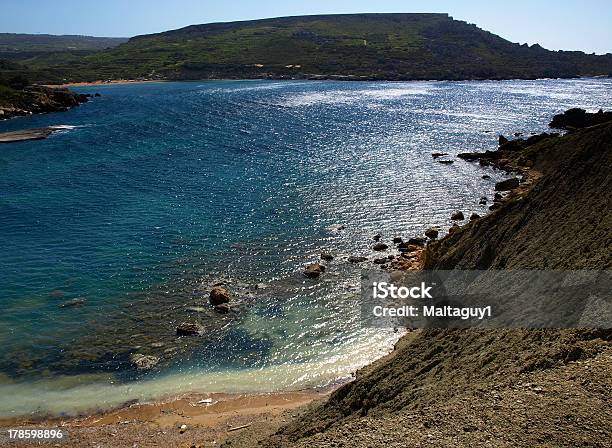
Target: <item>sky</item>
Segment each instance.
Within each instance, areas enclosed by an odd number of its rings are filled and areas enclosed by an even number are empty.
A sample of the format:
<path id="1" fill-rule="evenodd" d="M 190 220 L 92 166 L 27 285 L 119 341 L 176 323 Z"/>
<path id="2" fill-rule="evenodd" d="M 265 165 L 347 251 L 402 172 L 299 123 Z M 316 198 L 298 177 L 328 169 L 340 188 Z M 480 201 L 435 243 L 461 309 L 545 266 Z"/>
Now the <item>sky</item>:
<path id="1" fill-rule="evenodd" d="M 397 0 L 313 0 L 303 1 L 281 0 L 229 0 L 223 1 L 197 0 L 0 0 L 0 32 L 21 33 L 75 34 L 116 37 L 128 37 L 179 28 L 193 24 L 295 15 L 370 12 L 445 12 L 457 19 L 466 21 L 514 42 L 531 44 L 538 43 L 548 49 L 580 50 L 590 53 L 612 53 L 612 0 L 606 0 L 508 0 L 504 1 L 484 0 L 431 0 L 427 1 Z"/>

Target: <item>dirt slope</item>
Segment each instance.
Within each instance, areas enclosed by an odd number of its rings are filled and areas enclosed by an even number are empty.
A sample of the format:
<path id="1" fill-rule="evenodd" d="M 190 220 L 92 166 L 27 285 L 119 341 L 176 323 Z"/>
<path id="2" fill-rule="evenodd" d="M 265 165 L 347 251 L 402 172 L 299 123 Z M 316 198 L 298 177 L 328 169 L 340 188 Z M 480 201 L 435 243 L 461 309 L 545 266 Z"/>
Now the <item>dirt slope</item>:
<path id="1" fill-rule="evenodd" d="M 247 433 L 225 442 L 234 446 L 319 447 L 351 447 L 486 446 L 490 447 L 581 446 L 606 447 L 612 439 L 612 330 L 428 330 L 410 334 L 401 341 L 393 354 L 385 360 L 358 373 L 356 380 L 336 391 L 326 403 L 312 407 L 267 439 L 256 442 Z M 612 122 L 572 132 L 565 136 L 546 139 L 516 154 L 533 162 L 533 172 L 543 176 L 526 194 L 516 196 L 490 215 L 472 223 L 439 242 L 429 245 L 426 256 L 426 267 L 441 269 L 611 269 L 612 216 L 610 205 L 612 186 Z"/>

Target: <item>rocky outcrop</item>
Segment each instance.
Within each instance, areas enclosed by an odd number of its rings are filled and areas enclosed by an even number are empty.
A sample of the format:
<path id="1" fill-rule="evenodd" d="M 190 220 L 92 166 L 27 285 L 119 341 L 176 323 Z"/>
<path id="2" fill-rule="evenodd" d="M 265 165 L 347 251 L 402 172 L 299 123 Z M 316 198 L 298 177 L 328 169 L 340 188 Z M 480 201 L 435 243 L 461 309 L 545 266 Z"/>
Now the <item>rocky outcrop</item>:
<path id="1" fill-rule="evenodd" d="M 425 236 L 431 239 L 435 239 L 438 237 L 439 233 L 439 229 L 435 228 L 431 228 L 427 230 L 424 232 Z"/>
<path id="2" fill-rule="evenodd" d="M 322 265 L 318 263 L 312 263 L 306 267 L 303 273 L 305 277 L 310 278 L 316 278 L 320 276 L 325 270 L 325 266 Z"/>
<path id="3" fill-rule="evenodd" d="M 612 111 L 605 112 L 601 109 L 596 113 L 588 113 L 586 110 L 578 108 L 572 108 L 561 114 L 555 115 L 549 125 L 549 127 L 559 129 L 570 130 L 592 126 L 612 120 Z"/>
<path id="4" fill-rule="evenodd" d="M 215 306 L 222 304 L 229 303 L 231 297 L 228 290 L 220 286 L 214 286 L 210 292 L 209 296 L 209 300 L 212 305 Z"/>
<path id="5" fill-rule="evenodd" d="M 130 360 L 138 370 L 149 370 L 155 366 L 160 362 L 160 358 L 152 355 L 146 355 L 137 353 L 130 356 Z"/>
<path id="6" fill-rule="evenodd" d="M 335 258 L 334 257 L 331 253 L 326 252 L 322 252 L 324 253 L 321 253 L 320 258 L 325 261 L 331 261 Z"/>
<path id="7" fill-rule="evenodd" d="M 388 249 L 388 245 L 384 243 L 380 242 L 373 246 L 373 250 L 376 251 L 384 251 Z"/>
<path id="8" fill-rule="evenodd" d="M 5 93 L 0 96 L 0 119 L 6 119 L 18 116 L 22 116 L 39 113 L 65 111 L 80 104 L 87 102 L 91 95 L 82 94 L 73 92 L 67 89 L 50 88 L 39 86 L 33 86 L 22 90 L 14 90 L 9 93 Z"/>
<path id="9" fill-rule="evenodd" d="M 353 263 L 359 263 L 363 262 L 367 260 L 367 257 L 361 256 L 349 256 L 348 258 L 348 262 Z"/>
<path id="10" fill-rule="evenodd" d="M 455 211 L 451 216 L 451 220 L 459 221 L 465 219 L 463 212 L 459 211 Z"/>

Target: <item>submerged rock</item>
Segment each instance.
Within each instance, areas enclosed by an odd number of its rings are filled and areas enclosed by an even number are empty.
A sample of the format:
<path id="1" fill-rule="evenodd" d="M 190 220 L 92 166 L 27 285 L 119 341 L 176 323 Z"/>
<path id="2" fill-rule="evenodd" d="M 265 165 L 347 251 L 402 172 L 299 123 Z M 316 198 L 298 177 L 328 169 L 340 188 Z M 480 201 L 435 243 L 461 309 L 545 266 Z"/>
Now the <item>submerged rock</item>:
<path id="1" fill-rule="evenodd" d="M 216 305 L 214 308 L 215 311 L 221 314 L 226 314 L 230 312 L 231 310 L 231 308 L 229 304 L 227 303 L 221 303 L 223 304 Z"/>
<path id="2" fill-rule="evenodd" d="M 389 262 L 390 260 L 386 257 L 384 258 L 378 258 L 373 260 L 373 263 L 376 264 L 381 265 Z"/>
<path id="3" fill-rule="evenodd" d="M 209 299 L 211 304 L 214 306 L 224 303 L 228 303 L 230 300 L 230 295 L 228 291 L 224 288 L 220 286 L 215 286 L 211 290 Z"/>
<path id="4" fill-rule="evenodd" d="M 321 265 L 318 263 L 314 263 L 307 266 L 306 267 L 303 273 L 307 278 L 315 278 L 319 277 L 321 273 L 325 272 L 325 266 Z"/>
<path id="5" fill-rule="evenodd" d="M 395 237 L 393 238 L 393 242 L 394 244 L 398 244 L 402 242 L 403 242 L 403 241 L 402 237 L 397 236 L 399 237 Z"/>
<path id="6" fill-rule="evenodd" d="M 479 203 L 479 205 L 486 205 L 487 203 L 487 198 L 485 197 L 481 197 Z"/>
<path id="7" fill-rule="evenodd" d="M 146 355 L 137 353 L 130 356 L 130 361 L 135 365 L 137 369 L 142 370 L 148 370 L 152 368 L 160 362 L 160 358 L 152 355 Z"/>
<path id="8" fill-rule="evenodd" d="M 375 241 L 381 241 L 379 240 L 383 237 L 382 236 L 380 233 L 378 234 L 373 237 L 374 242 Z"/>
<path id="9" fill-rule="evenodd" d="M 180 325 L 176 327 L 176 332 L 177 336 L 190 336 L 195 335 L 200 336 L 204 333 L 204 328 L 201 324 L 185 322 L 180 324 Z"/>
<path id="10" fill-rule="evenodd" d="M 452 160 L 439 160 L 438 162 L 442 164 L 452 164 L 455 162 Z"/>
<path id="11" fill-rule="evenodd" d="M 363 262 L 367 260 L 367 257 L 359 256 L 350 256 L 349 255 L 348 260 L 350 263 L 359 263 Z"/>
<path id="12" fill-rule="evenodd" d="M 434 159 L 436 159 L 440 157 L 448 155 L 448 153 L 433 152 L 432 154 L 431 154 Z"/>
<path id="13" fill-rule="evenodd" d="M 84 298 L 76 298 L 69 300 L 62 303 L 58 305 L 60 308 L 77 307 L 82 305 L 86 303 L 86 299 Z"/>
<path id="14" fill-rule="evenodd" d="M 321 259 L 327 261 L 331 261 L 335 258 L 334 257 L 331 253 L 323 252 L 320 256 Z"/>

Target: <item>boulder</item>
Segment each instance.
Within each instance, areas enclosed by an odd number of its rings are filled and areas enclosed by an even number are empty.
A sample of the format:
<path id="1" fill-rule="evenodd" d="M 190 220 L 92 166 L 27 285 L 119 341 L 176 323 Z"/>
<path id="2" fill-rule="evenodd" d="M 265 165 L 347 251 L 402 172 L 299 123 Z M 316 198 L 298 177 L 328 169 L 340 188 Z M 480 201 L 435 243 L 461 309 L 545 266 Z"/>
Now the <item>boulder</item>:
<path id="1" fill-rule="evenodd" d="M 509 140 L 505 137 L 503 135 L 499 135 L 499 146 L 501 146 L 507 143 L 508 143 Z"/>
<path id="2" fill-rule="evenodd" d="M 490 179 L 491 177 L 490 175 L 484 174 L 486 175 L 482 175 L 482 179 Z"/>
<path id="3" fill-rule="evenodd" d="M 216 286 L 211 289 L 209 299 L 210 303 L 214 306 L 224 303 L 228 303 L 230 300 L 230 295 L 228 291 L 224 288 L 220 286 Z"/>
<path id="4" fill-rule="evenodd" d="M 398 250 L 403 253 L 406 252 L 414 252 L 419 250 L 423 247 L 420 245 L 410 244 L 407 242 L 403 242 L 397 246 Z"/>
<path id="5" fill-rule="evenodd" d="M 152 355 L 145 355 L 137 353 L 130 356 L 130 361 L 135 365 L 138 370 L 148 370 L 152 368 L 160 362 L 160 358 Z"/>
<path id="6" fill-rule="evenodd" d="M 435 239 L 438 237 L 439 233 L 439 229 L 435 228 L 431 228 L 425 231 L 425 236 L 431 239 Z"/>
<path id="7" fill-rule="evenodd" d="M 393 239 L 393 243 L 396 244 L 398 244 L 402 242 L 403 241 L 402 237 L 394 237 Z"/>
<path id="8" fill-rule="evenodd" d="M 384 251 L 388 249 L 388 245 L 384 243 L 380 243 L 380 242 L 373 246 L 373 250 L 376 251 Z"/>
<path id="9" fill-rule="evenodd" d="M 464 214 L 460 211 L 455 211 L 451 216 L 451 220 L 463 220 L 465 219 Z"/>
<path id="10" fill-rule="evenodd" d="M 451 235 L 458 231 L 459 231 L 460 227 L 456 224 L 453 224 L 449 229 L 448 234 Z"/>
<path id="11" fill-rule="evenodd" d="M 380 233 L 376 235 L 373 238 L 373 240 L 379 242 L 382 237 L 382 236 Z"/>
<path id="12" fill-rule="evenodd" d="M 176 336 L 191 336 L 195 335 L 200 336 L 204 333 L 204 328 L 201 324 L 195 323 L 184 322 L 176 327 Z"/>
<path id="13" fill-rule="evenodd" d="M 497 182 L 495 185 L 495 190 L 498 191 L 508 191 L 518 187 L 519 185 L 519 179 L 517 178 L 511 178 L 503 181 Z"/>
<path id="14" fill-rule="evenodd" d="M 470 217 L 470 221 L 472 221 L 480 218 L 481 217 L 480 215 L 476 213 L 472 213 L 472 215 Z"/>
<path id="15" fill-rule="evenodd" d="M 373 260 L 373 263 L 376 264 L 381 265 L 389 262 L 389 259 L 385 257 L 386 258 L 378 258 Z"/>
<path id="16" fill-rule="evenodd" d="M 359 263 L 363 262 L 367 260 L 367 257 L 359 256 L 350 256 L 349 255 L 348 260 L 350 263 Z"/>
<path id="17" fill-rule="evenodd" d="M 318 264 L 320 263 L 313 263 L 305 267 L 303 274 L 308 278 L 316 278 L 320 276 L 325 270 L 325 266 Z"/>
<path id="18" fill-rule="evenodd" d="M 334 258 L 335 257 L 331 254 L 326 252 L 322 252 L 320 256 L 321 259 L 327 261 L 332 261 Z"/>
<path id="19" fill-rule="evenodd" d="M 442 164 L 446 164 L 449 165 L 454 163 L 454 161 L 452 160 L 439 160 L 438 162 Z"/>

